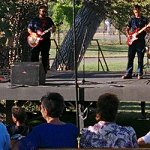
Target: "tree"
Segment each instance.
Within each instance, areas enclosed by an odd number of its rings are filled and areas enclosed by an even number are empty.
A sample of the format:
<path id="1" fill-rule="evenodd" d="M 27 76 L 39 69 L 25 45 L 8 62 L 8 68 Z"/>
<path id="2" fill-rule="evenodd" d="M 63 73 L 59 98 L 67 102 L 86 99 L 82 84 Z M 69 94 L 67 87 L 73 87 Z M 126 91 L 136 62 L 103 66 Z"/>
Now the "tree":
<path id="1" fill-rule="evenodd" d="M 30 19 L 36 15 L 37 7 L 41 4 L 47 5 L 48 1 L 51 5 L 53 3 L 52 8 L 54 8 L 52 13 L 54 20 L 58 23 L 65 20 L 67 26 L 71 27 L 66 36 L 60 48 L 52 65 L 52 69 L 56 69 L 61 65 L 65 64 L 68 69 L 74 70 L 74 47 L 73 27 L 72 22 L 73 18 L 72 11 L 72 0 L 35 0 L 9 0 L 5 1 L 0 1 L 0 17 L 1 15 L 0 24 L 0 35 L 1 51 L 4 52 L 5 58 L 8 58 L 8 52 L 9 54 L 9 58 L 8 60 L 10 65 L 17 61 L 30 61 L 30 50 L 28 46 L 26 38 L 27 36 L 27 25 Z M 111 17 L 114 26 L 120 31 L 124 33 L 124 28 L 129 17 L 129 14 L 131 14 L 131 9 L 133 4 L 138 4 L 142 5 L 143 9 L 143 15 L 150 16 L 150 5 L 149 0 L 131 0 L 133 1 L 125 0 L 76 0 L 76 11 L 78 11 L 75 19 L 76 43 L 77 57 L 76 55 L 78 66 L 96 30 L 100 23 L 106 16 Z M 8 64 L 7 62 L 3 64 Z"/>
<path id="2" fill-rule="evenodd" d="M 75 37 L 76 37 L 75 41 L 76 45 L 74 50 L 74 45 L 73 40 L 74 42 L 73 31 L 73 26 L 71 27 L 62 43 L 61 47 L 57 53 L 51 68 L 53 70 L 59 69 L 57 68 L 64 66 L 66 67 L 66 69 L 72 70 L 76 69 L 74 67 L 74 51 L 76 49 L 77 53 L 76 52 L 77 64 L 78 67 L 80 63 L 84 54 L 98 27 L 101 22 L 106 16 L 111 18 L 113 24 L 120 32 L 125 33 L 125 29 L 127 21 L 132 13 L 131 12 L 133 3 L 134 4 L 139 4 L 143 6 L 143 13 L 147 15 L 149 14 L 150 10 L 150 5 L 149 0 L 142 0 L 144 1 L 138 0 L 131 0 L 133 1 L 125 0 L 84 0 L 84 2 L 81 8 L 78 12 L 75 19 Z"/>
<path id="3" fill-rule="evenodd" d="M 66 68 L 70 70 L 74 70 L 74 51 L 76 50 L 77 65 L 79 65 L 85 52 L 97 29 L 100 23 L 103 19 L 105 15 L 106 11 L 105 6 L 107 3 L 107 1 L 103 0 L 105 1 L 99 1 L 95 2 L 87 1 L 84 2 L 82 7 L 79 10 L 75 18 L 75 22 L 74 26 L 71 27 L 66 36 L 60 48 L 52 65 L 51 69 L 57 69 L 61 66 L 65 66 Z M 75 39 L 75 48 L 74 45 L 74 37 Z M 72 31 L 75 31 L 75 38 L 74 36 L 74 32 Z"/>

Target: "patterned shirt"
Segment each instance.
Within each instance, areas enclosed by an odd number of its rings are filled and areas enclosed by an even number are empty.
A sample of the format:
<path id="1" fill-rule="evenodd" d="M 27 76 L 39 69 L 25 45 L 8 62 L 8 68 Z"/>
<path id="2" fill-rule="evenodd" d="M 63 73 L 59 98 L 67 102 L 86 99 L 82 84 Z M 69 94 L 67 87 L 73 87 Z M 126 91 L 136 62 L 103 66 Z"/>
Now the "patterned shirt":
<path id="1" fill-rule="evenodd" d="M 99 121 L 98 123 L 93 126 L 89 126 L 88 128 L 83 128 L 81 132 L 81 136 L 80 145 L 81 147 L 92 148 L 90 147 L 97 148 L 137 148 L 138 146 L 136 134 L 133 128 L 131 127 L 124 127 L 120 126 L 115 123 L 106 122 L 102 121 Z"/>

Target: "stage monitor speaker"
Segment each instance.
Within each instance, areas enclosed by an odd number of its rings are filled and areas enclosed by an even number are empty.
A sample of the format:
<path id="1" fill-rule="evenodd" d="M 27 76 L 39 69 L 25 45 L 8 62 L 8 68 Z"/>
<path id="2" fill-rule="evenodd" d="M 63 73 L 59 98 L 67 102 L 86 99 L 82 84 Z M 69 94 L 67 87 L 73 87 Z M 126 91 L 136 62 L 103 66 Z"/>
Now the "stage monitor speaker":
<path id="1" fill-rule="evenodd" d="M 12 85 L 16 84 L 23 85 L 29 85 L 34 86 L 41 85 L 45 84 L 45 79 L 46 75 L 42 64 L 38 62 L 17 62 L 12 66 L 11 67 L 11 83 Z"/>

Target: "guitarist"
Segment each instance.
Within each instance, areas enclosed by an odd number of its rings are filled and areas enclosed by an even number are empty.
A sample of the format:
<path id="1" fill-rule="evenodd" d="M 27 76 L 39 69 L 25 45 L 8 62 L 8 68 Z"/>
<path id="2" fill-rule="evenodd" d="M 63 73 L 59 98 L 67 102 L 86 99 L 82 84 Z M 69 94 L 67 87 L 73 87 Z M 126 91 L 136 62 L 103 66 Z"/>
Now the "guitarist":
<path id="1" fill-rule="evenodd" d="M 126 74 L 123 76 L 121 77 L 124 79 L 131 79 L 132 77 L 133 68 L 133 64 L 135 56 L 136 52 L 137 53 L 138 61 L 138 67 L 137 72 L 138 76 L 137 77 L 138 79 L 142 79 L 143 75 L 143 61 L 145 49 L 145 40 L 146 32 L 144 29 L 144 31 L 140 33 L 136 36 L 138 38 L 135 40 L 130 44 L 129 43 L 128 52 L 128 61 Z M 138 5 L 134 5 L 133 10 L 134 16 L 131 17 L 128 23 L 126 30 L 126 35 L 128 39 L 130 39 L 132 38 L 132 34 L 129 34 L 137 31 L 138 31 L 144 27 L 148 24 L 148 19 L 146 17 L 142 16 L 141 11 L 141 7 Z M 137 34 L 136 32 L 135 34 Z"/>
<path id="2" fill-rule="evenodd" d="M 51 32 L 55 32 L 55 27 L 54 23 L 50 17 L 47 17 L 47 7 L 45 6 L 40 6 L 39 9 L 39 15 L 30 21 L 28 25 L 28 32 L 30 35 L 31 36 L 35 36 L 40 37 L 41 34 L 46 30 L 50 28 L 51 28 L 51 30 L 42 36 L 41 39 L 36 47 L 33 47 L 31 51 L 31 61 L 34 62 L 38 62 L 39 60 L 39 55 L 41 51 L 42 61 L 42 63 L 46 74 L 49 66 L 49 54 L 50 44 L 51 46 L 50 41 Z"/>

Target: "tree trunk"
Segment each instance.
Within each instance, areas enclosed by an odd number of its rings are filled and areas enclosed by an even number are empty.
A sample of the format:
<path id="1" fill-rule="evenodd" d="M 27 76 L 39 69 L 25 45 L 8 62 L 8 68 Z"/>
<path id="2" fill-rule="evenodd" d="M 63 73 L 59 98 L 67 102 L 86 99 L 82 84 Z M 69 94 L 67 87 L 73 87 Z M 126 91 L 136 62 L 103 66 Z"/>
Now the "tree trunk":
<path id="1" fill-rule="evenodd" d="M 64 67 L 68 70 L 74 70 L 74 50 L 76 50 L 77 65 L 78 67 L 80 63 L 86 50 L 96 31 L 100 23 L 103 19 L 105 16 L 105 10 L 103 2 L 101 5 L 99 5 L 98 9 L 94 9 L 97 7 L 95 6 L 94 8 L 92 4 L 84 5 L 78 12 L 75 19 L 75 23 L 74 27 L 72 26 L 68 32 L 58 52 L 57 53 L 51 68 L 52 70 L 56 70 L 59 69 L 60 66 L 66 66 Z M 73 30 L 75 26 L 75 47 L 74 44 L 74 37 Z"/>

